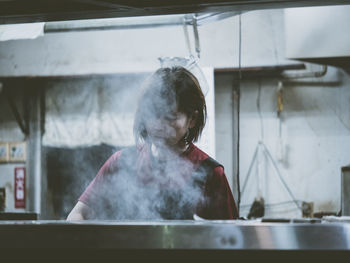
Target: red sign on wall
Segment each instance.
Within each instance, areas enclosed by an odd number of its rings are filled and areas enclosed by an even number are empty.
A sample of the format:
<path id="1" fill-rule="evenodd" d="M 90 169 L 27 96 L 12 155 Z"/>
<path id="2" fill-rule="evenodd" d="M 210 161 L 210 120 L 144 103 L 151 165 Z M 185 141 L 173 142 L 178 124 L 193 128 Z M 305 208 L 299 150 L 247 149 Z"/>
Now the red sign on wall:
<path id="1" fill-rule="evenodd" d="M 25 182 L 25 167 L 16 167 L 15 170 L 15 208 L 25 208 L 26 204 Z"/>

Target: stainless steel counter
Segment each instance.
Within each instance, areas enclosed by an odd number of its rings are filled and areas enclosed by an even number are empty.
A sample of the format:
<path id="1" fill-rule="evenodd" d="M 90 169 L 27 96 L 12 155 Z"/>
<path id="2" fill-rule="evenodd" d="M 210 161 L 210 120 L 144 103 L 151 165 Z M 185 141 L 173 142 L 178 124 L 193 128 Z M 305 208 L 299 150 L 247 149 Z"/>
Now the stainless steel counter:
<path id="1" fill-rule="evenodd" d="M 350 223 L 342 222 L 309 222 L 297 223 L 293 222 L 279 223 L 272 223 L 253 221 L 163 221 L 149 222 L 127 221 L 81 221 L 77 222 L 57 221 L 0 221 L 0 248 L 40 248 L 119 249 L 154 249 L 167 250 L 172 249 L 193 250 L 305 250 L 350 251 Z"/>

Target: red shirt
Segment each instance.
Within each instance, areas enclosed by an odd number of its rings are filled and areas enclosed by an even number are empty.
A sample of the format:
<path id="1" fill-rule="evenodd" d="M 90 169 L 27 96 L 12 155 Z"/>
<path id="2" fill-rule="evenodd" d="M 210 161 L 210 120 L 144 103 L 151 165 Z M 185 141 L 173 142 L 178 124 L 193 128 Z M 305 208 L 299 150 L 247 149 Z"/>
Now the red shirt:
<path id="1" fill-rule="evenodd" d="M 79 200 L 94 210 L 98 218 L 113 219 L 193 219 L 193 213 L 205 219 L 238 219 L 238 211 L 222 166 L 216 166 L 209 177 L 198 172 L 201 162 L 210 157 L 193 144 L 178 158 L 165 165 L 156 161 L 150 152 L 149 147 L 145 144 L 135 151 L 135 158 L 128 158 L 129 152 L 125 150 L 119 151 L 112 155 L 102 167 L 95 178 L 80 197 Z"/>

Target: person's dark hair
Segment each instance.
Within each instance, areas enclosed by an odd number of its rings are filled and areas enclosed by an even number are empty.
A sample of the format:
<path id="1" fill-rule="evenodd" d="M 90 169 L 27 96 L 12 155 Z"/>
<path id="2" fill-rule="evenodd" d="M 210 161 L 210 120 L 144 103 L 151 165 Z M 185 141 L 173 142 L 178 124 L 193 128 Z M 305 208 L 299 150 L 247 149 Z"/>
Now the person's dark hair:
<path id="1" fill-rule="evenodd" d="M 195 126 L 189 130 L 189 133 L 186 139 L 188 143 L 197 141 L 205 125 L 207 113 L 205 99 L 198 80 L 193 74 L 183 67 L 173 67 L 171 68 L 161 68 L 151 75 L 146 84 L 139 102 L 135 117 L 134 126 L 134 132 L 136 143 L 147 140 L 148 136 L 145 123 L 151 118 L 155 118 L 166 117 L 176 111 L 184 113 L 190 118 L 197 109 L 198 113 Z"/>

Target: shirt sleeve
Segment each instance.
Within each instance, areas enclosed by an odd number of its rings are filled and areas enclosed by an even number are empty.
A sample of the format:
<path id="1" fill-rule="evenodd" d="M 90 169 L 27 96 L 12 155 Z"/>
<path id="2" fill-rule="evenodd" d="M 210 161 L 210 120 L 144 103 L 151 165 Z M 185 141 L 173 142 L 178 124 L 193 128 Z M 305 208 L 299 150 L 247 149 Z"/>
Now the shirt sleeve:
<path id="1" fill-rule="evenodd" d="M 206 219 L 221 219 L 226 220 L 239 218 L 238 210 L 235 203 L 232 193 L 222 166 L 218 166 L 213 170 L 213 175 L 207 182 L 205 188 L 205 192 L 206 204 L 201 211 L 200 217 L 201 216 Z"/>
<path id="2" fill-rule="evenodd" d="M 91 208 L 95 210 L 95 206 L 100 202 L 103 197 L 103 192 L 104 194 L 103 188 L 105 187 L 108 180 L 110 176 L 118 170 L 118 160 L 120 159 L 121 151 L 118 151 L 111 156 L 104 164 L 100 169 L 95 178 L 91 182 L 82 194 L 77 200 L 82 202 Z"/>

